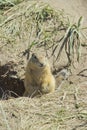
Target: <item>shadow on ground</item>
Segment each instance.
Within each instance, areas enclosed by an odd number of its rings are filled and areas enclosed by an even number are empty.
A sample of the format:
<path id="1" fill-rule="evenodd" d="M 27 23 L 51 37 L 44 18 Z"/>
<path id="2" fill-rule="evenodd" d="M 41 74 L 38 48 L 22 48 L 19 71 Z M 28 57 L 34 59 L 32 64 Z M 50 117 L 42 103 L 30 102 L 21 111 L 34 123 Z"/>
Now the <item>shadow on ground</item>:
<path id="1" fill-rule="evenodd" d="M 8 99 L 8 97 L 17 97 L 22 96 L 24 92 L 24 88 L 23 79 L 21 79 L 17 77 L 17 73 L 14 69 L 15 64 L 13 63 L 15 62 L 8 62 L 8 63 L 2 66 L 0 66 L 0 98 L 4 99 Z"/>

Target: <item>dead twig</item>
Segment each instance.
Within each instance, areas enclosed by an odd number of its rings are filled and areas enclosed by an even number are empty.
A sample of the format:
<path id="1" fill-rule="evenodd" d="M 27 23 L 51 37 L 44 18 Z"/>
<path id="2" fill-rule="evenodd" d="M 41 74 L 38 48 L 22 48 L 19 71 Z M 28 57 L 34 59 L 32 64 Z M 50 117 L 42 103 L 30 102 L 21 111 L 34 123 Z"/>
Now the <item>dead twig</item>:
<path id="1" fill-rule="evenodd" d="M 78 100 L 78 89 L 76 87 L 74 96 L 75 102 L 75 108 L 78 109 L 79 108 L 78 103 L 79 105 Z"/>

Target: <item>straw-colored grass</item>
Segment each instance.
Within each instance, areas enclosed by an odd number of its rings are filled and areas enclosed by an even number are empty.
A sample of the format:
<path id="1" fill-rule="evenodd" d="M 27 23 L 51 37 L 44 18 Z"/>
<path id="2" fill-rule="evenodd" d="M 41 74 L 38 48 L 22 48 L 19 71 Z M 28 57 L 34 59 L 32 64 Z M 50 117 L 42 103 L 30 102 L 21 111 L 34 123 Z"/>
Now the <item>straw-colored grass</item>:
<path id="1" fill-rule="evenodd" d="M 0 0 L 0 11 L 1 9 L 5 10 L 9 9 L 11 7 L 15 6 L 15 5 L 20 3 L 24 0 Z"/>
<path id="2" fill-rule="evenodd" d="M 0 101 L 0 129 L 3 130 L 45 130 L 63 130 L 67 129 L 68 130 L 78 128 L 78 130 L 86 130 L 87 126 L 86 122 L 87 120 L 87 100 L 85 97 L 87 93 L 83 90 L 77 86 L 76 87 L 72 86 L 66 86 L 64 87 L 62 86 L 61 90 L 57 91 L 56 92 L 52 94 L 44 95 L 41 97 L 32 99 L 27 97 L 28 98 L 23 97 L 16 99 L 12 99 L 5 101 Z M 76 102 L 78 106 L 77 108 L 76 106 Z M 78 91 L 75 90 L 78 88 Z M 81 90 L 81 94 L 80 92 Z"/>

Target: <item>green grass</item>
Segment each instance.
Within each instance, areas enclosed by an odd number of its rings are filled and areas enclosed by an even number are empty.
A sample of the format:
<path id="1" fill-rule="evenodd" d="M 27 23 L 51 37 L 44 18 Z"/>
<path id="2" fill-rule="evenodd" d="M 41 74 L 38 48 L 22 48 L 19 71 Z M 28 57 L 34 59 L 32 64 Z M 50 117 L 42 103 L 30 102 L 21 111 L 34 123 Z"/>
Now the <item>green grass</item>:
<path id="1" fill-rule="evenodd" d="M 65 50 L 68 60 L 68 66 L 71 66 L 69 65 L 74 64 L 74 58 L 76 53 L 77 59 L 78 63 L 79 62 L 81 54 L 81 50 L 82 38 L 82 34 L 81 36 L 82 30 L 82 26 L 81 21 L 82 23 L 82 17 L 80 17 L 76 25 L 76 22 L 75 24 L 71 24 L 69 20 L 69 24 L 68 22 L 65 33 L 62 39 L 60 40 L 62 41 L 61 46 L 57 55 L 57 60 L 59 58 L 60 54 L 61 54 L 63 49 L 65 48 Z"/>

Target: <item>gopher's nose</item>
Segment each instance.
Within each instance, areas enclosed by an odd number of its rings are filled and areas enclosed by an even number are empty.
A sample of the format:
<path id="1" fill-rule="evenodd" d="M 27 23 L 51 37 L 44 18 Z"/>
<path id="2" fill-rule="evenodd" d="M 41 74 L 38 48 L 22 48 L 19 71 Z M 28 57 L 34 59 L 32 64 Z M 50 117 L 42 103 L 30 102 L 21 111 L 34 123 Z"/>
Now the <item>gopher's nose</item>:
<path id="1" fill-rule="evenodd" d="M 43 67 L 45 65 L 42 63 L 40 63 L 40 67 Z"/>
<path id="2" fill-rule="evenodd" d="M 42 67 L 45 65 L 42 63 L 39 65 Z"/>

